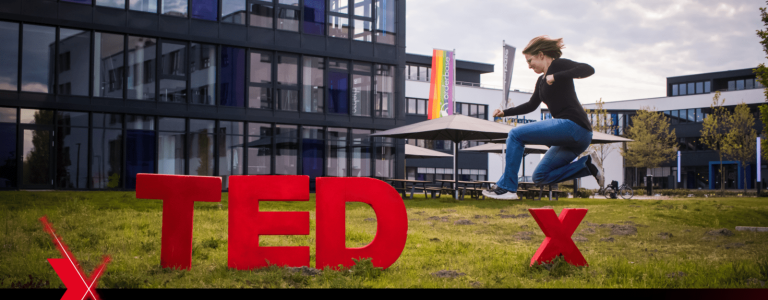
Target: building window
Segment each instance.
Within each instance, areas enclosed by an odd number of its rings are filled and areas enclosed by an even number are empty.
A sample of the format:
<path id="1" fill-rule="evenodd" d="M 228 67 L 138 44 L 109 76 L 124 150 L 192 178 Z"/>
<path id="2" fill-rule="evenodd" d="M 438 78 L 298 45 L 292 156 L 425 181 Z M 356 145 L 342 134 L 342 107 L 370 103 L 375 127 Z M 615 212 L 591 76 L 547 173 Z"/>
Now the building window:
<path id="1" fill-rule="evenodd" d="M 353 129 L 351 131 L 351 164 L 349 177 L 371 177 L 371 151 L 370 138 L 371 130 Z"/>
<path id="2" fill-rule="evenodd" d="M 678 96 L 679 94 L 678 86 L 677 84 L 673 84 L 672 87 L 672 96 Z"/>
<path id="3" fill-rule="evenodd" d="M 53 93 L 53 67 L 55 62 L 54 47 L 50 47 L 55 43 L 56 33 L 56 28 L 54 27 L 23 24 L 23 31 L 22 58 L 21 90 L 26 92 Z"/>
<path id="4" fill-rule="evenodd" d="M 299 32 L 300 11 L 294 7 L 290 6 L 278 5 L 277 10 L 277 24 L 276 29 L 281 30 Z"/>
<path id="5" fill-rule="evenodd" d="M 324 98 L 325 92 L 324 79 L 325 59 L 320 57 L 303 56 L 303 68 L 302 73 L 303 77 L 302 84 L 302 111 L 307 112 L 322 113 L 324 109 Z"/>
<path id="6" fill-rule="evenodd" d="M 359 116 L 371 116 L 371 89 L 372 83 L 371 68 L 371 64 L 355 62 L 353 65 L 353 70 L 352 79 L 353 83 L 352 90 L 352 98 L 350 110 L 352 115 Z"/>
<path id="7" fill-rule="evenodd" d="M 218 0 L 192 0 L 191 14 L 192 18 L 197 19 L 213 21 L 217 21 L 218 13 Z M 222 9 L 232 9 L 232 3 L 237 4 L 238 1 L 241 4 L 243 4 L 245 0 L 222 0 Z M 244 22 L 243 16 L 239 16 L 241 20 Z M 233 12 L 229 11 L 226 13 L 229 14 Z M 243 9 L 240 9 L 241 13 L 244 9 L 243 5 Z M 225 14 L 222 11 L 222 17 Z M 225 22 L 223 19 L 223 17 L 221 22 Z"/>
<path id="8" fill-rule="evenodd" d="M 262 1 L 258 1 L 253 3 L 249 3 L 250 19 L 250 26 L 273 29 L 273 24 L 274 6 L 271 1 L 267 2 Z"/>
<path id="9" fill-rule="evenodd" d="M 123 83 L 124 73 L 123 62 L 124 36 L 122 35 L 95 32 L 93 71 L 94 77 L 93 89 L 94 87 L 93 95 L 97 97 L 123 98 Z"/>
<path id="10" fill-rule="evenodd" d="M 248 142 L 247 146 L 248 156 L 248 175 L 267 175 L 271 174 L 272 149 L 272 142 L 273 130 L 271 124 L 259 123 L 248 123 Z"/>
<path id="11" fill-rule="evenodd" d="M 328 26 L 328 34 L 330 37 L 341 38 L 345 39 L 349 38 L 349 20 L 348 18 L 331 15 L 329 15 Z"/>
<path id="12" fill-rule="evenodd" d="M 375 161 L 374 165 L 375 177 L 382 178 L 396 178 L 395 169 L 395 164 L 396 150 L 394 140 L 393 138 L 379 137 L 374 138 L 375 155 L 374 159 Z"/>
<path id="13" fill-rule="evenodd" d="M 137 11 L 153 13 L 157 13 L 157 1 L 159 0 L 129 0 L 129 9 Z"/>
<path id="14" fill-rule="evenodd" d="M 354 22 L 354 32 L 353 39 L 357 41 L 372 42 L 373 39 L 372 34 L 372 22 L 363 20 L 359 20 L 355 19 Z"/>
<path id="15" fill-rule="evenodd" d="M 348 140 L 348 129 L 344 128 L 329 128 L 327 130 L 327 152 L 326 175 L 332 177 L 343 177 L 348 176 L 347 172 L 348 168 L 347 142 Z"/>
<path id="16" fill-rule="evenodd" d="M 275 166 L 275 174 L 280 175 L 297 175 L 298 150 L 298 126 L 292 125 L 284 125 L 278 124 L 276 127 L 276 145 Z"/>
<path id="17" fill-rule="evenodd" d="M 185 175 L 184 164 L 185 166 L 185 157 L 184 153 L 185 149 L 186 125 L 186 120 L 182 118 L 159 117 L 158 120 L 159 137 L 158 135 L 158 174 Z"/>
<path id="18" fill-rule="evenodd" d="M 56 187 L 62 189 L 83 189 L 87 188 L 87 181 L 88 176 L 87 172 L 88 162 L 89 114 L 82 112 L 71 112 L 57 111 L 57 124 L 55 137 L 56 163 Z"/>
<path id="19" fill-rule="evenodd" d="M 410 80 L 421 81 L 429 82 L 431 74 L 431 67 L 427 66 L 411 65 L 406 65 L 406 79 Z"/>
<path id="20" fill-rule="evenodd" d="M 244 153 L 243 145 L 244 125 L 242 122 L 227 121 L 220 121 L 217 134 L 218 142 L 218 151 L 217 155 L 219 168 L 218 175 L 222 177 L 222 189 L 228 189 L 229 185 L 229 176 L 234 175 L 243 175 Z"/>
<path id="21" fill-rule="evenodd" d="M 464 103 L 457 103 L 456 108 L 456 113 L 472 117 L 483 119 L 487 119 L 487 105 L 476 104 Z"/>
<path id="22" fill-rule="evenodd" d="M 91 154 L 91 180 L 93 189 L 116 189 L 121 187 L 122 171 L 123 137 L 123 118 L 121 114 L 92 113 L 92 119 L 93 128 L 92 131 L 90 156 Z"/>
<path id="23" fill-rule="evenodd" d="M 225 106 L 244 107 L 245 71 L 246 64 L 245 55 L 245 49 L 225 46 L 223 46 L 221 56 L 221 68 L 220 105 Z"/>
<path id="24" fill-rule="evenodd" d="M 187 0 L 162 0 L 162 5 L 161 10 L 163 15 L 182 17 L 186 18 L 188 10 L 188 4 Z"/>
<path id="25" fill-rule="evenodd" d="M 377 43 L 394 45 L 396 36 L 396 0 L 376 0 L 376 41 Z"/>
<path id="26" fill-rule="evenodd" d="M 704 81 L 704 92 L 706 93 L 710 93 L 711 83 L 710 81 L 706 81 L 705 83 Z"/>
<path id="27" fill-rule="evenodd" d="M 156 58 L 155 60 L 157 41 L 155 38 L 151 38 L 134 36 L 129 36 L 128 41 L 128 72 L 127 76 L 128 82 L 128 99 L 143 100 L 147 100 L 154 101 L 156 93 L 155 83 Z"/>
<path id="28" fill-rule="evenodd" d="M 126 120 L 125 158 L 126 172 L 125 189 L 136 189 L 136 175 L 139 173 L 155 173 L 156 153 L 156 143 L 155 120 L 153 116 L 131 115 L 127 115 Z"/>
<path id="29" fill-rule="evenodd" d="M 696 93 L 699 94 L 704 93 L 704 84 L 703 82 L 699 82 L 697 83 L 696 84 Z"/>
<path id="30" fill-rule="evenodd" d="M 189 131 L 187 139 L 188 169 L 189 175 L 206 176 L 214 176 L 215 164 L 215 143 L 216 139 L 214 134 L 215 132 L 215 120 L 210 120 L 189 119 Z"/>
<path id="31" fill-rule="evenodd" d="M 325 0 L 304 0 L 303 32 L 307 34 L 320 35 L 324 35 L 325 25 Z"/>
<path id="32" fill-rule="evenodd" d="M 281 110 L 298 111 L 298 75 L 299 59 L 297 55 L 277 54 L 277 86 L 278 104 L 276 109 Z"/>
<path id="33" fill-rule="evenodd" d="M 228 23 L 244 25 L 246 24 L 246 5 L 245 0 L 222 0 L 221 8 L 222 6 L 221 19 L 221 23 Z M 271 28 L 271 17 L 270 20 L 270 24 L 269 28 Z"/>
<path id="34" fill-rule="evenodd" d="M 89 31 L 61 28 L 59 34 L 59 41 L 58 45 L 59 51 L 58 61 L 59 69 L 57 72 L 59 86 L 64 88 L 58 91 L 59 94 L 64 95 L 89 96 L 89 85 L 90 55 L 91 51 L 90 46 L 91 32 Z"/>
<path id="35" fill-rule="evenodd" d="M 732 80 L 728 81 L 728 86 L 727 90 L 729 91 L 736 90 L 736 82 L 735 80 Z"/>
<path id="36" fill-rule="evenodd" d="M 375 67 L 376 69 L 376 88 L 375 103 L 374 107 L 375 111 L 375 117 L 386 118 L 394 118 L 395 92 L 395 66 L 381 65 L 377 64 Z"/>
<path id="37" fill-rule="evenodd" d="M 745 89 L 745 80 L 741 79 L 740 80 L 736 80 L 736 90 L 741 90 Z"/>
<path id="38" fill-rule="evenodd" d="M 349 110 L 348 106 L 349 102 L 349 80 L 348 67 L 349 63 L 344 61 L 331 60 L 329 61 L 328 82 L 329 83 L 328 90 L 328 109 L 329 113 L 340 114 L 348 114 Z"/>
<path id="39" fill-rule="evenodd" d="M 96 5 L 99 6 L 109 7 L 114 8 L 121 9 L 125 9 L 125 0 L 96 0 Z"/>
<path id="40" fill-rule="evenodd" d="M 325 157 L 324 152 L 325 148 L 324 144 L 325 132 L 322 127 L 310 126 L 302 126 L 301 130 L 302 134 L 302 147 L 301 151 L 302 155 L 302 175 L 308 175 L 312 181 L 317 177 L 323 176 L 324 167 L 323 162 Z"/>
<path id="41" fill-rule="evenodd" d="M 190 70 L 190 84 L 191 100 L 193 104 L 215 105 L 216 90 L 217 56 L 216 46 L 212 45 L 191 43 Z"/>
<path id="42" fill-rule="evenodd" d="M 19 29 L 19 23 L 4 22 L 0 21 L 0 38 L 3 42 L 3 47 L 0 47 L 0 57 L 18 57 Z M 18 91 L 18 59 L 2 59 L 0 62 L 0 78 L 3 78 L 0 82 L 0 90 Z"/>
<path id="43" fill-rule="evenodd" d="M 187 103 L 187 84 L 186 80 L 187 70 L 187 46 L 183 43 L 163 41 L 161 45 L 161 52 L 160 93 L 159 101 L 164 102 Z"/>
<path id="44" fill-rule="evenodd" d="M 416 115 L 427 115 L 427 111 L 426 111 L 428 99 L 423 99 L 407 98 L 408 108 L 406 112 L 407 114 Z"/>
<path id="45" fill-rule="evenodd" d="M 688 94 L 685 92 L 687 91 L 686 86 L 688 85 L 684 84 L 681 84 L 679 85 L 680 95 L 684 95 Z"/>

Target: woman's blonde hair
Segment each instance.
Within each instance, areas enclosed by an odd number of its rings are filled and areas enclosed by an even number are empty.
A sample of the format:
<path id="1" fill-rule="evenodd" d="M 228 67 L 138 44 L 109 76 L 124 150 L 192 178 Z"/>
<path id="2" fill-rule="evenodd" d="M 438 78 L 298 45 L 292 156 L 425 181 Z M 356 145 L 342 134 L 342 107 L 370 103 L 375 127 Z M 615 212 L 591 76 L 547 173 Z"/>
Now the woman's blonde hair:
<path id="1" fill-rule="evenodd" d="M 522 52 L 523 54 L 536 55 L 540 52 L 544 53 L 543 54 L 553 58 L 558 58 L 562 56 L 562 52 L 561 49 L 565 48 L 563 42 L 563 38 L 553 39 L 546 35 L 542 35 L 532 39 Z"/>

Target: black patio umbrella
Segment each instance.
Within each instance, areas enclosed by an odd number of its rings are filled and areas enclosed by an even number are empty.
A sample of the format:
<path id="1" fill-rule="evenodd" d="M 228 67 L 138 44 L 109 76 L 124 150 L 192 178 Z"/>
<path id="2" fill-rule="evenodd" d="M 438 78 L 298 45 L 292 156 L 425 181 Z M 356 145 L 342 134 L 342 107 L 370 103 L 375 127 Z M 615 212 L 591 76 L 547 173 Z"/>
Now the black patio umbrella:
<path id="1" fill-rule="evenodd" d="M 443 117 L 412 124 L 372 134 L 371 136 L 411 139 L 442 140 L 451 140 L 454 144 L 454 191 L 456 199 L 458 199 L 458 156 L 456 151 L 459 142 L 466 140 L 489 140 L 506 138 L 509 131 L 514 127 L 503 124 L 481 119 L 462 115 L 451 115 Z"/>

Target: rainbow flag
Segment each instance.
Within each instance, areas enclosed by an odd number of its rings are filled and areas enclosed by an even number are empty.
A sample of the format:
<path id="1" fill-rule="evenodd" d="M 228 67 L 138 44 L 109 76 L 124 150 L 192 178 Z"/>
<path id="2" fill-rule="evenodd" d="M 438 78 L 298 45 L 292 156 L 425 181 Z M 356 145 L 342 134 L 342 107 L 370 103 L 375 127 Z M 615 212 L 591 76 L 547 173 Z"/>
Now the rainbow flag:
<path id="1" fill-rule="evenodd" d="M 433 49 L 432 67 L 430 76 L 431 80 L 428 107 L 427 111 L 428 119 L 433 119 L 445 116 L 452 115 L 454 111 L 454 96 L 455 74 L 455 51 Z"/>

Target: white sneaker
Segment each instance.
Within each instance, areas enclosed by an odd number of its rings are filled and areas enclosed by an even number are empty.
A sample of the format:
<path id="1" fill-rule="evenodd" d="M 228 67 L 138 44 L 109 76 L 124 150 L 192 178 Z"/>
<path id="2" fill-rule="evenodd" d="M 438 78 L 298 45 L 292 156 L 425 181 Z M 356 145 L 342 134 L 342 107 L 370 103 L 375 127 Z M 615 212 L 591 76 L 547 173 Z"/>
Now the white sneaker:
<path id="1" fill-rule="evenodd" d="M 603 174 L 601 166 L 596 162 L 600 161 L 598 160 L 595 152 L 591 152 L 593 153 L 590 153 L 588 161 L 587 160 L 588 167 L 590 171 L 597 181 L 599 186 L 604 188 L 604 174 Z"/>
<path id="2" fill-rule="evenodd" d="M 499 187 L 495 187 L 497 188 L 490 190 L 486 190 L 482 192 L 483 195 L 490 198 L 500 200 L 517 200 L 518 198 L 516 192 L 511 192 Z"/>

